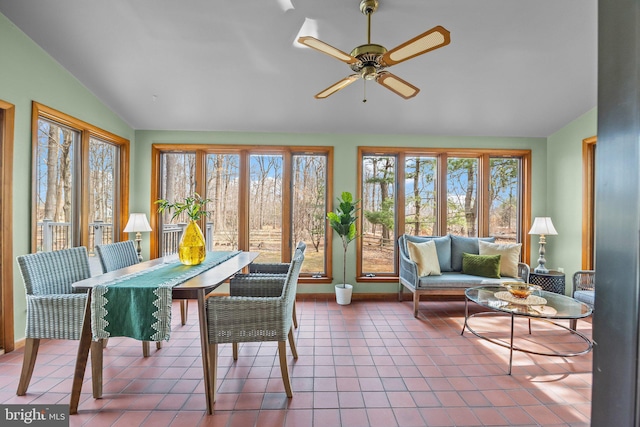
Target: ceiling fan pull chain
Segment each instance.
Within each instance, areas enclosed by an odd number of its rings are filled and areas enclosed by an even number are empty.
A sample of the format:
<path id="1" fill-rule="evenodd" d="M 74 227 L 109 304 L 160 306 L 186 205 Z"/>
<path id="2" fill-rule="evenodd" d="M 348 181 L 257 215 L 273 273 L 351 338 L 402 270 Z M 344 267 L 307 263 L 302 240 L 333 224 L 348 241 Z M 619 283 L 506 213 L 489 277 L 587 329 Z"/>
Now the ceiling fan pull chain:
<path id="1" fill-rule="evenodd" d="M 364 90 L 363 101 L 361 102 L 365 103 L 367 102 L 366 95 L 366 79 L 363 79 L 364 86 Z"/>

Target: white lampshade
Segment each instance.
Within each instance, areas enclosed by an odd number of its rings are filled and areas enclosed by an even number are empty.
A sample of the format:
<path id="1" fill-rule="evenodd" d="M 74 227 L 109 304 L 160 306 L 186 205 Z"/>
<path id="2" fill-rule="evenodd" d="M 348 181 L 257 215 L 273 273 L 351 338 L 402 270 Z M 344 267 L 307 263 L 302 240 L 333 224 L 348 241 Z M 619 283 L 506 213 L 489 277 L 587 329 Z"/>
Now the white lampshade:
<path id="1" fill-rule="evenodd" d="M 135 232 L 148 232 L 152 231 L 152 230 L 147 219 L 146 214 L 142 213 L 131 213 L 128 221 L 125 227 L 124 232 L 128 233 Z"/>
<path id="2" fill-rule="evenodd" d="M 557 235 L 558 233 L 554 227 L 550 217 L 536 217 L 532 226 L 528 234 L 539 235 Z"/>

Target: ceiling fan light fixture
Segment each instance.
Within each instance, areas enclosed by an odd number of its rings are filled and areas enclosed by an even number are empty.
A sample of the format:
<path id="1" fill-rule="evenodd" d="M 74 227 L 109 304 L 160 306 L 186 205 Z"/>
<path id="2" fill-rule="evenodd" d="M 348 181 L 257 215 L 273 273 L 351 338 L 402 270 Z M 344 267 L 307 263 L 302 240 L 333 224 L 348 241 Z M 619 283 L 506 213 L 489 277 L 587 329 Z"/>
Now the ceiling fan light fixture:
<path id="1" fill-rule="evenodd" d="M 370 81 L 376 79 L 377 75 L 377 69 L 374 65 L 369 65 L 362 68 L 361 73 L 362 78 L 363 78 Z"/>

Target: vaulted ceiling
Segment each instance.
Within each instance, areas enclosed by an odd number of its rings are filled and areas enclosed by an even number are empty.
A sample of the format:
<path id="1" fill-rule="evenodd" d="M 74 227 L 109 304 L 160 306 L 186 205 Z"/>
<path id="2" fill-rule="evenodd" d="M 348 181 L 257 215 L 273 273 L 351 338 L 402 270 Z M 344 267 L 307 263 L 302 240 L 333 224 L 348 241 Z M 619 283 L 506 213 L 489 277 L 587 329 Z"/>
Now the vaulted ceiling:
<path id="1" fill-rule="evenodd" d="M 0 11 L 14 23 L 134 129 L 252 131 L 263 132 L 361 133 L 546 137 L 597 105 L 597 0 L 380 0 L 379 10 L 372 16 L 371 41 L 390 49 L 439 24 L 451 32 L 451 44 L 394 66 L 391 72 L 421 89 L 417 97 L 406 100 L 372 81 L 365 85 L 362 79 L 324 100 L 314 100 L 314 95 L 352 72 L 346 64 L 296 43 L 298 35 L 312 35 L 345 52 L 367 42 L 367 18 L 359 11 L 359 0 L 114 0 L 0 0 Z"/>

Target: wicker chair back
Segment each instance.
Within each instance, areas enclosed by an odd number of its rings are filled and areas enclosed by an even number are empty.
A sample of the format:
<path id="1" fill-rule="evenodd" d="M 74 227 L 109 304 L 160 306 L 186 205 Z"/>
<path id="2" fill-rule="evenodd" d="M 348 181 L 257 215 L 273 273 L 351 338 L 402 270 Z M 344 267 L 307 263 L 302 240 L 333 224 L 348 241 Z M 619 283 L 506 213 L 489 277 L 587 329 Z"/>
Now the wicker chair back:
<path id="1" fill-rule="evenodd" d="M 47 252 L 43 252 L 18 256 L 17 260 L 23 279 L 27 295 L 38 295 L 69 294 L 73 293 L 72 283 L 91 277 L 87 251 L 85 247 L 75 247 L 69 249 Z"/>
<path id="2" fill-rule="evenodd" d="M 103 273 L 109 272 L 115 270 L 133 265 L 139 263 L 138 255 L 133 241 L 128 240 L 126 241 L 101 245 L 97 245 L 95 249 L 99 257 L 101 264 Z"/>

